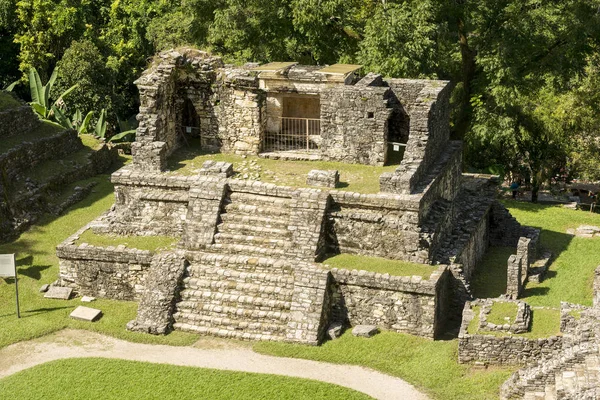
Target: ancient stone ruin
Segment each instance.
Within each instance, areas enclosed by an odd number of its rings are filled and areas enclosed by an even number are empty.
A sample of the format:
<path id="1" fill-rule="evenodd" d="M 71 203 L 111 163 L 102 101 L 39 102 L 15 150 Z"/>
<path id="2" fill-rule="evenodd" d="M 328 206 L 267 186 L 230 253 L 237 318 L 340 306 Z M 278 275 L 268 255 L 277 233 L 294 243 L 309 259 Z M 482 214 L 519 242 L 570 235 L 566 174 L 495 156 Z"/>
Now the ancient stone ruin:
<path id="1" fill-rule="evenodd" d="M 137 318 L 128 324 L 129 329 L 158 334 L 175 329 L 240 339 L 275 340 L 320 344 L 330 324 L 371 325 L 430 338 L 437 338 L 449 325 L 460 324 L 463 307 L 471 298 L 469 280 L 488 246 L 516 244 L 531 231 L 521 227 L 495 198 L 496 183 L 492 177 L 461 174 L 462 143 L 449 140 L 449 83 L 445 81 L 389 79 L 370 73 L 360 79 L 356 73 L 359 66 L 337 65 L 322 67 L 282 63 L 237 67 L 225 66 L 220 58 L 189 48 L 159 53 L 137 83 L 141 101 L 136 142 L 132 144 L 133 163 L 112 174 L 116 201 L 111 211 L 67 239 L 56 249 L 60 260 L 60 283 L 83 295 L 140 301 Z M 337 171 L 312 171 L 307 179 L 319 188 L 287 187 L 232 175 L 231 164 L 210 161 L 192 177 L 168 170 L 168 159 L 176 149 L 198 142 L 199 151 L 231 153 L 289 160 L 325 160 L 372 165 L 397 164 L 394 171 L 381 174 L 379 194 L 360 194 L 336 188 Z M 348 253 L 438 265 L 431 277 L 390 275 L 357 270 L 331 269 L 320 262 L 329 254 Z M 101 234 L 149 236 L 166 235 L 180 238 L 177 248 L 154 252 L 124 247 L 99 247 L 77 241 L 88 228 Z"/>

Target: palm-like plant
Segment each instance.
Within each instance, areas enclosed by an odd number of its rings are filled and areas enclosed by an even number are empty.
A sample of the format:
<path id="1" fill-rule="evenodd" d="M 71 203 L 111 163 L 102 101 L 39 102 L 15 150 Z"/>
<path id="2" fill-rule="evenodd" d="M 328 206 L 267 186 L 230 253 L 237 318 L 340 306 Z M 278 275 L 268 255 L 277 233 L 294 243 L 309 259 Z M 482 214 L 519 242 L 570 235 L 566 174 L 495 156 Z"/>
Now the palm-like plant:
<path id="1" fill-rule="evenodd" d="M 84 134 L 89 133 L 89 128 L 92 116 L 93 116 L 93 111 L 88 112 L 83 119 L 82 114 L 78 109 L 71 118 L 67 117 L 65 113 L 58 108 L 54 106 L 51 108 L 55 118 L 59 123 L 59 124 L 68 129 L 72 129 L 76 130 L 80 134 Z"/>
<path id="2" fill-rule="evenodd" d="M 63 98 L 69 95 L 72 91 L 76 89 L 77 84 L 72 86 L 61 94 L 55 102 L 51 103 L 50 98 L 50 92 L 57 78 L 58 68 L 54 69 L 49 80 L 46 85 L 42 85 L 41 80 L 37 71 L 33 66 L 29 73 L 29 82 L 32 102 L 30 103 L 32 107 L 39 115 L 42 119 L 49 119 L 53 113 L 53 109 L 59 109 L 61 104 L 63 104 Z"/>

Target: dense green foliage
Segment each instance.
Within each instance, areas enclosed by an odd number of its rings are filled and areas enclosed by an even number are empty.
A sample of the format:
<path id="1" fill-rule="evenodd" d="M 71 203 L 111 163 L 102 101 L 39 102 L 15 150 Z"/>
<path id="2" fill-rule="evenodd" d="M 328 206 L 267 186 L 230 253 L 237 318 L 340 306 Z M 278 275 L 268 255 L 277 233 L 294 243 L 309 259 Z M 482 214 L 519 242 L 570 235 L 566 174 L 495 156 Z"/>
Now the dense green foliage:
<path id="1" fill-rule="evenodd" d="M 189 399 L 200 398 L 218 400 L 231 400 L 290 399 L 288 400 L 338 398 L 353 400 L 365 400 L 373 398 L 356 391 L 331 384 L 304 379 L 272 375 L 226 371 L 131 361 L 96 358 L 81 358 L 55 361 L 40 365 L 0 380 L 0 394 L 2 398 L 59 400 L 64 398 L 93 400 L 148 399 Z"/>
<path id="2" fill-rule="evenodd" d="M 68 112 L 107 109 L 110 135 L 117 130 L 116 116 L 127 118 L 136 112 L 137 94 L 133 83 L 154 53 L 173 46 L 192 45 L 223 55 L 227 60 L 240 63 L 295 60 L 304 63 L 356 62 L 365 65 L 364 69 L 395 77 L 448 79 L 454 82 L 452 127 L 454 136 L 467 141 L 466 158 L 469 167 L 482 171 L 498 164 L 513 177 L 531 181 L 535 189 L 558 175 L 599 179 L 600 77 L 598 47 L 600 43 L 600 0 L 299 0 L 98 0 L 0 0 L 0 40 L 3 50 L 0 60 L 0 86 L 4 87 L 18 77 L 16 65 L 25 73 L 34 65 L 44 81 L 58 62 L 63 70 L 58 84 L 63 89 L 78 80 L 85 82 L 68 105 Z"/>

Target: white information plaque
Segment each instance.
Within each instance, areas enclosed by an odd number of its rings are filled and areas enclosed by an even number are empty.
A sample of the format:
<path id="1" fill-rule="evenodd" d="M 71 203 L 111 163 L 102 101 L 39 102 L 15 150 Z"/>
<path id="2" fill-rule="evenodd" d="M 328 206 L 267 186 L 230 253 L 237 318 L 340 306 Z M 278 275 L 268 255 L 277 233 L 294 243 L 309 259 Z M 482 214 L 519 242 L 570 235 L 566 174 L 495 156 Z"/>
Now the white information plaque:
<path id="1" fill-rule="evenodd" d="M 15 254 L 0 254 L 0 277 L 16 277 L 16 271 Z"/>
<path id="2" fill-rule="evenodd" d="M 16 270 L 16 259 L 15 254 L 0 254 L 0 277 L 7 278 L 15 278 L 16 307 L 17 313 L 17 317 L 20 318 L 19 294 L 18 293 L 18 280 Z"/>

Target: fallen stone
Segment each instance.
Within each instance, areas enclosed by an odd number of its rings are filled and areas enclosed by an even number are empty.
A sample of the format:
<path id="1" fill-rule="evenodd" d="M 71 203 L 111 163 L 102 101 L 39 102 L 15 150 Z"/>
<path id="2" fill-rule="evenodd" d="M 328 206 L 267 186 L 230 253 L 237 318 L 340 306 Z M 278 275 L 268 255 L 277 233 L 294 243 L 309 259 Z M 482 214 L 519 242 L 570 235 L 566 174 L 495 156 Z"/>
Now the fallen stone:
<path id="1" fill-rule="evenodd" d="M 40 293 L 44 293 L 48 291 L 50 287 L 50 285 L 49 284 L 45 284 L 41 286 L 39 290 Z"/>
<path id="2" fill-rule="evenodd" d="M 378 333 L 378 328 L 374 325 L 356 325 L 352 330 L 352 334 L 357 337 L 364 337 L 369 338 L 373 336 Z"/>
<path id="3" fill-rule="evenodd" d="M 89 302 L 87 303 L 95 301 L 96 299 L 95 297 L 87 296 L 83 296 L 81 299 L 82 302 Z"/>
<path id="4" fill-rule="evenodd" d="M 330 324 L 327 330 L 327 334 L 330 339 L 334 340 L 341 336 L 343 326 L 340 322 L 335 322 Z"/>
<path id="5" fill-rule="evenodd" d="M 70 315 L 71 318 L 78 320 L 93 322 L 100 318 L 102 314 L 101 310 L 91 308 L 82 306 L 78 306 Z"/>
<path id="6" fill-rule="evenodd" d="M 72 292 L 72 288 L 55 286 L 50 286 L 48 290 L 44 296 L 45 298 L 58 299 L 68 300 L 71 296 Z"/>

